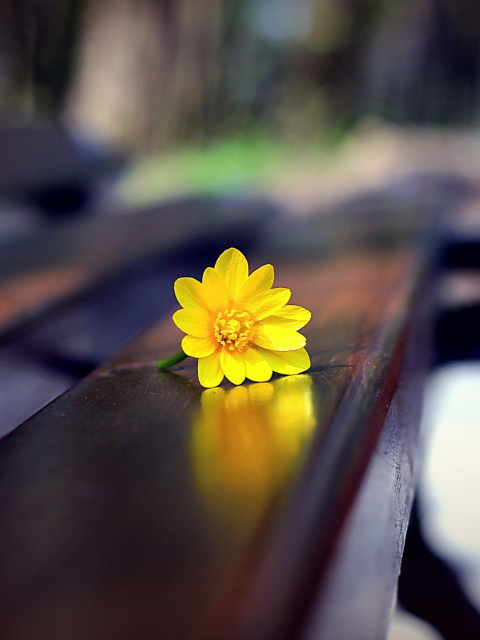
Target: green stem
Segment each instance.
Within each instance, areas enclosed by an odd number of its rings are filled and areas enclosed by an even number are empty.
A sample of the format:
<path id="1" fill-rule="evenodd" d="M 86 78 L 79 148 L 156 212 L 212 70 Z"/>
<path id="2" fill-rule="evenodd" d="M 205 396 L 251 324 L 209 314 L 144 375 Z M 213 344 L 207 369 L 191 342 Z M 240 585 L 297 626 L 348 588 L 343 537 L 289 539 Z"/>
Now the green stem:
<path id="1" fill-rule="evenodd" d="M 184 350 L 180 350 L 177 354 L 164 359 L 158 361 L 157 366 L 158 370 L 161 371 L 165 370 L 174 365 L 179 363 L 189 356 L 182 351 Z"/>

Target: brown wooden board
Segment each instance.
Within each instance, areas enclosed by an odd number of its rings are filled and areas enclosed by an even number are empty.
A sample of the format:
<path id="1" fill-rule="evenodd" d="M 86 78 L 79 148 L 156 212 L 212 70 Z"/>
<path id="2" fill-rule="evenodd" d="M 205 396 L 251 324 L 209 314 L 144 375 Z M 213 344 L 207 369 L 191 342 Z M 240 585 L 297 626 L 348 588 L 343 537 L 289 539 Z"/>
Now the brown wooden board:
<path id="1" fill-rule="evenodd" d="M 43 225 L 1 247 L 0 258 L 0 342 L 6 342 L 19 327 L 77 296 L 90 287 L 129 264 L 155 252 L 164 252 L 198 238 L 211 235 L 240 223 L 261 218 L 265 215 L 265 204 L 258 201 L 248 200 L 236 203 L 210 198 L 191 199 L 158 205 L 141 211 L 130 211 L 119 205 L 120 211 Z"/>
<path id="2" fill-rule="evenodd" d="M 299 376 L 276 377 L 270 382 L 204 391 L 197 382 L 195 361 L 185 361 L 170 372 L 158 374 L 155 361 L 177 349 L 181 335 L 168 318 L 1 441 L 0 450 L 0 637 L 4 640 L 148 640 L 284 640 L 301 637 L 313 615 L 322 593 L 328 593 L 328 570 L 343 529 L 393 405 L 408 345 L 412 344 L 414 310 L 420 305 L 427 265 L 421 231 L 432 222 L 424 200 L 416 196 L 379 205 L 374 227 L 351 214 L 333 219 L 286 222 L 261 251 L 248 256 L 251 269 L 269 261 L 276 266 L 276 285 L 292 288 L 292 303 L 308 307 L 314 316 L 304 331 L 312 361 L 312 370 Z M 388 596 L 382 608 L 392 609 L 402 534 L 381 584 Z M 387 512 L 387 529 L 406 522 L 410 505 L 405 499 L 401 516 Z M 389 615 L 377 616 L 376 637 L 381 638 Z M 417 416 L 411 423 L 400 420 L 414 444 Z M 412 492 L 412 474 L 401 477 L 402 492 Z M 421 393 L 419 379 L 409 393 Z M 329 634 L 317 638 L 337 640 Z"/>

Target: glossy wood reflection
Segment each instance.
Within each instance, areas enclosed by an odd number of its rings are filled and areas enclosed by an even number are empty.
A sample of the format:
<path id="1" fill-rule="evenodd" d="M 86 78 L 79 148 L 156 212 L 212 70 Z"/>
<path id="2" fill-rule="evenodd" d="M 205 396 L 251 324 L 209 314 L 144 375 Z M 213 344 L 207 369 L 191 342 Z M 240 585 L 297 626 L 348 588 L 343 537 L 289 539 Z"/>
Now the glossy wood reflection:
<path id="1" fill-rule="evenodd" d="M 213 517 L 231 521 L 241 528 L 254 526 L 262 517 L 272 501 L 295 471 L 316 426 L 316 414 L 314 408 L 311 377 L 306 374 L 282 378 L 271 382 L 240 386 L 226 391 L 222 388 L 209 389 L 202 392 L 200 408 L 193 417 L 191 443 L 192 462 L 195 480 L 200 493 Z"/>

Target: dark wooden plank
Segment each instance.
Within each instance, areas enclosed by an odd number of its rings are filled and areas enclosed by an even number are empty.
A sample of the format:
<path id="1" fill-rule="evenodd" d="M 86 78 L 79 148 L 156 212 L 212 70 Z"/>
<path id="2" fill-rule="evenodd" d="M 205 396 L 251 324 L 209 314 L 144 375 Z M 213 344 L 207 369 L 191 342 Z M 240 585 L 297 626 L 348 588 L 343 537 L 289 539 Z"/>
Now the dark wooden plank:
<path id="1" fill-rule="evenodd" d="M 393 577 L 399 575 L 407 528 L 419 470 L 418 430 L 422 408 L 422 388 L 432 357 L 432 324 L 433 290 L 431 285 L 422 289 L 422 301 L 416 303 L 404 337 L 404 351 L 394 393 L 389 403 L 383 426 L 362 480 L 330 559 L 323 580 L 322 588 L 315 594 L 302 640 L 334 639 L 339 640 L 368 640 L 386 638 L 396 598 L 397 584 Z"/>
<path id="2" fill-rule="evenodd" d="M 0 254 L 0 342 L 11 339 L 12 332 L 30 320 L 46 313 L 126 266 L 154 252 L 164 252 L 196 239 L 218 233 L 234 225 L 262 219 L 266 214 L 272 214 L 272 209 L 257 201 L 231 202 L 210 198 L 199 198 L 162 204 L 140 211 L 125 210 L 118 212 L 42 226 L 2 247 Z"/>
<path id="3" fill-rule="evenodd" d="M 181 335 L 168 319 L 6 437 L 0 445 L 0 566 L 0 623 L 4 640 L 147 639 L 151 638 L 277 640 L 300 637 L 324 580 L 339 536 L 385 424 L 397 387 L 411 325 L 411 311 L 425 272 L 424 260 L 418 252 L 420 231 L 427 219 L 424 199 L 406 198 L 401 205 L 397 196 L 381 203 L 375 227 L 345 216 L 327 222 L 286 223 L 263 251 L 249 256 L 252 268 L 268 260 L 276 265 L 276 285 L 292 288 L 293 302 L 311 309 L 314 317 L 305 330 L 312 359 L 312 370 L 300 376 L 279 377 L 271 382 L 203 391 L 197 382 L 194 362 L 185 362 L 169 373 L 157 374 L 154 361 L 176 348 Z M 396 580 L 395 566 L 382 580 L 391 607 Z M 405 492 L 411 490 L 411 476 L 405 473 Z M 389 528 L 399 521 L 389 518 Z M 408 504 L 401 519 L 408 517 Z"/>

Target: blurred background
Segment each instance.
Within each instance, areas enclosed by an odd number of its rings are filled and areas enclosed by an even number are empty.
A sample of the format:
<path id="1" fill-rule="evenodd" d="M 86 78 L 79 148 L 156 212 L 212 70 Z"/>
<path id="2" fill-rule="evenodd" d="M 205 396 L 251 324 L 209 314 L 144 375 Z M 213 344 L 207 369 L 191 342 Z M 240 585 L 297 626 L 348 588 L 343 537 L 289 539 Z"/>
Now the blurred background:
<path id="1" fill-rule="evenodd" d="M 3 0 L 0 9 L 0 114 L 5 122 L 25 123 L 54 117 L 89 140 L 102 141 L 142 159 L 122 186 L 122 195 L 144 201 L 187 192 L 215 192 L 249 187 L 273 189 L 288 174 L 292 184 L 311 162 L 327 164 L 330 178 L 339 179 L 333 156 L 346 174 L 342 150 L 352 132 L 357 132 L 347 154 L 355 178 L 365 163 L 372 175 L 390 169 L 395 143 L 380 123 L 469 127 L 478 121 L 480 7 L 471 0 L 178 0 Z M 360 142 L 370 139 L 365 149 Z M 365 166 L 359 180 L 365 180 Z"/>
<path id="2" fill-rule="evenodd" d="M 160 263 L 142 265 L 143 284 L 166 301 L 147 307 L 134 272 L 131 299 L 143 311 L 120 327 L 115 292 L 99 305 L 102 290 L 91 285 L 120 267 L 119 253 L 137 259 L 152 250 L 150 228 L 131 245 L 131 230 L 118 231 L 122 239 L 108 252 L 99 229 L 109 238 L 117 233 L 113 220 L 170 202 L 169 218 L 194 198 L 220 197 L 227 208 L 214 219 L 206 211 L 191 220 L 192 233 L 217 226 L 237 202 L 260 197 L 267 219 L 276 206 L 302 217 L 315 207 L 375 189 L 411 188 L 410 176 L 434 172 L 478 183 L 480 170 L 480 4 L 475 0 L 1 0 L 0 5 L 0 283 L 0 370 L 4 387 L 4 434 L 107 357 L 135 332 L 152 322 L 171 302 L 166 291 L 176 264 L 171 254 Z M 441 424 L 470 439 L 468 469 L 479 469 L 480 389 L 478 360 L 459 371 L 439 369 L 428 393 L 426 419 L 434 444 L 425 447 L 435 459 L 428 460 L 424 506 L 429 518 L 427 528 L 438 554 L 452 559 L 472 603 L 480 607 L 480 530 L 478 505 L 467 503 L 468 491 L 480 489 L 478 474 L 464 480 L 466 453 L 458 450 L 455 464 Z M 32 334 L 28 326 L 50 303 L 61 304 L 88 283 L 91 307 L 73 310 Z M 392 627 L 391 640 L 439 638 L 433 628 L 400 611 Z M 478 275 L 469 279 L 468 304 L 479 303 Z M 81 216 L 101 221 L 85 233 L 71 222 Z M 469 234 L 480 236 L 478 214 L 469 220 Z M 91 259 L 96 268 L 85 271 Z"/>

